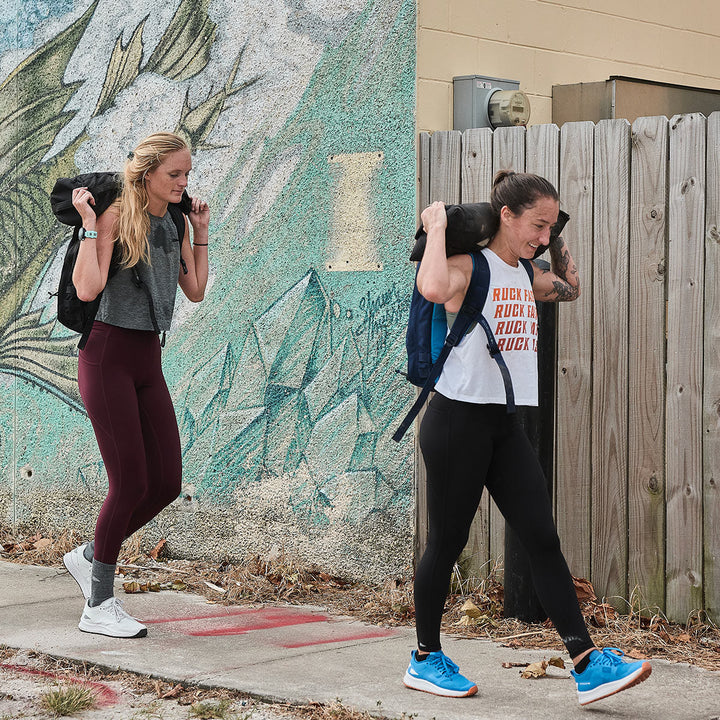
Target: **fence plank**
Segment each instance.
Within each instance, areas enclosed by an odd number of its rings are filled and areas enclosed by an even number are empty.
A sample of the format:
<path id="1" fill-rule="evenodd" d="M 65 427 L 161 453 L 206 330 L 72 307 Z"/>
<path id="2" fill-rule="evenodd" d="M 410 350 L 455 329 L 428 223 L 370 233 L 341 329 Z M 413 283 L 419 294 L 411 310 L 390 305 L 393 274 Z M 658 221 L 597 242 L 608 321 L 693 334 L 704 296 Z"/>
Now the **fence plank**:
<path id="1" fill-rule="evenodd" d="M 558 310 L 557 334 L 558 338 L 556 407 L 557 425 L 555 460 L 555 495 L 556 521 L 565 556 L 572 573 L 578 577 L 590 578 L 591 437 L 592 381 L 592 313 L 593 279 L 592 250 L 593 243 L 594 125 L 590 122 L 565 123 L 561 130 L 559 192 L 562 206 L 572 217 L 562 234 L 578 266 L 581 286 L 580 298 L 571 303 L 562 303 Z"/>
<path id="2" fill-rule="evenodd" d="M 703 261 L 705 170 L 705 118 L 700 114 L 677 115 L 670 122 L 670 181 L 668 272 L 667 422 L 667 558 L 666 563 L 667 613 L 671 620 L 685 621 L 688 613 L 702 605 L 702 466 L 701 439 L 702 409 Z"/>
<path id="3" fill-rule="evenodd" d="M 493 134 L 489 128 L 477 128 L 466 130 L 463 135 L 462 148 L 462 182 L 461 203 L 489 202 L 490 192 L 492 184 Z"/>
<path id="4" fill-rule="evenodd" d="M 559 184 L 559 165 L 560 131 L 557 125 L 550 124 L 532 126 L 527 130 L 526 139 L 526 157 L 525 168 L 526 172 L 533 173 L 546 178 L 557 188 Z"/>
<path id="5" fill-rule="evenodd" d="M 435 200 L 440 200 L 450 203 L 459 203 L 461 182 L 460 171 L 461 133 L 457 131 L 435 132 L 432 136 L 421 132 L 418 151 L 420 188 L 418 193 L 420 201 L 418 212 Z M 426 547 L 428 527 L 426 478 L 425 467 L 418 441 L 418 433 L 425 409 L 424 407 L 414 422 L 415 438 L 414 475 L 415 524 L 414 557 L 417 564 Z"/>
<path id="6" fill-rule="evenodd" d="M 629 344 L 628 501 L 629 560 L 628 569 L 628 589 L 640 588 L 642 599 L 649 607 L 665 608 L 664 497 L 665 476 L 664 469 L 665 272 L 668 140 L 668 120 L 663 117 L 637 118 L 632 129 L 632 185 L 630 227 Z"/>
<path id="7" fill-rule="evenodd" d="M 540 463 L 545 474 L 549 489 L 552 493 L 554 473 L 554 453 L 556 422 L 555 402 L 556 390 L 555 380 L 557 360 L 557 319 L 558 303 L 547 303 L 539 302 L 538 307 L 538 345 L 539 397 L 538 408 L 518 408 L 518 418 L 523 424 L 531 442 L 536 449 Z M 526 172 L 537 174 L 549 180 L 557 189 L 559 177 L 560 130 L 555 124 L 533 126 L 528 129 L 526 137 Z M 551 253 L 547 252 L 540 259 L 549 263 Z M 513 547 L 506 544 L 506 551 Z"/>
<path id="8" fill-rule="evenodd" d="M 493 147 L 493 174 L 501 170 L 513 170 L 517 172 L 525 171 L 525 143 L 526 129 L 522 127 L 503 127 L 494 130 Z"/>
<path id="9" fill-rule="evenodd" d="M 705 247 L 705 310 L 703 432 L 704 504 L 704 584 L 705 608 L 717 623 L 720 619 L 720 324 L 716 321 L 720 315 L 720 156 L 716 150 L 720 145 L 720 113 L 713 113 L 708 119 L 707 166 L 707 205 Z"/>
<path id="10" fill-rule="evenodd" d="M 525 170 L 525 141 L 526 129 L 522 127 L 506 127 L 495 129 L 493 139 L 493 175 L 500 170 L 506 169 L 521 172 Z M 490 502 L 490 559 L 495 561 L 504 556 L 505 520 L 493 501 Z"/>
<path id="11" fill-rule="evenodd" d="M 593 313 L 594 335 L 593 358 L 592 485 L 592 543 L 591 558 L 592 578 L 599 595 L 605 595 L 617 602 L 619 598 L 627 598 L 627 373 L 628 343 L 628 267 L 630 124 L 624 120 L 603 120 L 598 123 L 595 132 L 594 266 L 601 269 L 593 278 Z"/>
<path id="12" fill-rule="evenodd" d="M 492 156 L 493 134 L 489 128 L 467 129 L 463 134 L 462 149 L 462 188 L 461 195 L 463 203 L 482 202 L 489 201 L 492 178 Z M 459 559 L 459 563 L 467 577 L 486 578 L 490 569 L 490 553 L 489 530 L 490 501 L 488 492 L 484 492 L 470 530 L 468 542 Z"/>
<path id="13" fill-rule="evenodd" d="M 436 201 L 443 201 L 449 204 L 458 203 L 460 199 L 461 167 L 461 133 L 457 131 L 439 131 L 432 134 L 430 145 L 430 189 L 428 203 Z"/>

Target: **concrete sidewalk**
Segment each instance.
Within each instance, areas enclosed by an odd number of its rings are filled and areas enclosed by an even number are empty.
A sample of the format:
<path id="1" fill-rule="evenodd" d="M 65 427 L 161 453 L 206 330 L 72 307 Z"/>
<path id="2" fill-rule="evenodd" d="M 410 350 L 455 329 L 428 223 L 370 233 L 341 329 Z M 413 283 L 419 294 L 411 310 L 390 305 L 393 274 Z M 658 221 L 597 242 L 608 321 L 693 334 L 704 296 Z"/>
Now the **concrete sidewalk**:
<path id="1" fill-rule="evenodd" d="M 268 699 L 295 702 L 331 702 L 339 698 L 346 706 L 393 718 L 412 717 L 421 720 L 570 720 L 576 718 L 644 720 L 720 720 L 720 673 L 654 660 L 652 677 L 638 687 L 583 708 L 577 704 L 575 685 L 568 672 L 551 668 L 552 677 L 533 681 L 520 679 L 517 669 L 503 669 L 502 662 L 533 662 L 552 655 L 548 651 L 508 649 L 488 640 L 443 638 L 445 652 L 459 664 L 463 673 L 477 682 L 480 693 L 468 699 L 446 699 L 404 688 L 402 678 L 415 637 L 412 628 L 386 629 L 331 615 L 321 608 L 305 606 L 225 607 L 188 593 L 163 592 L 134 595 L 119 594 L 129 612 L 148 625 L 148 637 L 134 640 L 120 640 L 82 633 L 76 628 L 83 602 L 73 578 L 56 569 L 0 562 L 0 644 L 188 683 L 231 688 Z"/>

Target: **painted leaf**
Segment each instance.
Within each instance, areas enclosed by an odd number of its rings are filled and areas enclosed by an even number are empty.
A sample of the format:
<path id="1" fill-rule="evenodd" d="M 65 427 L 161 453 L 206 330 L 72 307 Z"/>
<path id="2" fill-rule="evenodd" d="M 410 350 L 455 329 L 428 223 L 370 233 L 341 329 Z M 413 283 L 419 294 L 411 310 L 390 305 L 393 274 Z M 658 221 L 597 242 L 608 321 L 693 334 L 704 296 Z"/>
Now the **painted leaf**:
<path id="1" fill-rule="evenodd" d="M 76 408 L 82 410 L 77 384 L 77 361 L 75 355 L 77 336 L 59 337 L 51 337 L 55 326 L 55 320 L 42 324 L 40 320 L 41 311 L 37 310 L 20 316 L 15 322 L 8 326 L 0 339 L 0 371 L 20 376 L 37 384 Z"/>
<path id="2" fill-rule="evenodd" d="M 209 61 L 211 47 L 214 41 L 217 26 L 207 15 L 208 0 L 182 0 L 166 31 L 143 69 L 176 81 L 187 80 L 201 71 Z"/>
<path id="3" fill-rule="evenodd" d="M 244 90 L 256 83 L 262 77 L 258 75 L 241 82 L 236 86 L 235 81 L 238 73 L 245 47 L 243 47 L 238 55 L 227 81 L 222 90 L 211 95 L 204 101 L 194 108 L 190 107 L 187 92 L 176 132 L 187 137 L 192 147 L 197 148 L 204 144 L 224 108 L 227 98 Z"/>
<path id="4" fill-rule="evenodd" d="M 118 36 L 108 65 L 106 75 L 94 115 L 100 115 L 112 106 L 118 94 L 133 83 L 139 74 L 143 51 L 142 35 L 147 17 L 136 28 L 127 46 L 123 47 L 122 42 L 122 34 Z"/>
<path id="5" fill-rule="evenodd" d="M 27 58 L 12 72 L 0 86 L 0 195 L 16 177 L 20 177 L 41 160 L 54 141 L 57 133 L 74 115 L 74 111 L 64 112 L 63 109 L 80 83 L 65 84 L 62 79 L 68 63 L 95 10 L 94 2 L 82 17 Z"/>

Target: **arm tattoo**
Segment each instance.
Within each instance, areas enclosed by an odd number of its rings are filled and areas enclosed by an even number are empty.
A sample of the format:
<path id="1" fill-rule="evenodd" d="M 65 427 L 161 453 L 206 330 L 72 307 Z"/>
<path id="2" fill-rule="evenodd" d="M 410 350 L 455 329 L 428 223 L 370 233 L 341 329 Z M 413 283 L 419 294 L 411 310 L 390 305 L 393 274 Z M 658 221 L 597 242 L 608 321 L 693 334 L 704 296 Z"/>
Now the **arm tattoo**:
<path id="1" fill-rule="evenodd" d="M 553 293 L 548 293 L 548 296 L 554 296 L 559 301 L 567 301 L 574 300 L 579 295 L 579 288 L 577 280 L 577 269 L 575 265 L 571 260 L 569 253 L 565 244 L 561 237 L 550 243 L 551 269 L 559 279 L 553 282 Z M 573 278 L 574 284 L 569 281 L 569 278 Z"/>

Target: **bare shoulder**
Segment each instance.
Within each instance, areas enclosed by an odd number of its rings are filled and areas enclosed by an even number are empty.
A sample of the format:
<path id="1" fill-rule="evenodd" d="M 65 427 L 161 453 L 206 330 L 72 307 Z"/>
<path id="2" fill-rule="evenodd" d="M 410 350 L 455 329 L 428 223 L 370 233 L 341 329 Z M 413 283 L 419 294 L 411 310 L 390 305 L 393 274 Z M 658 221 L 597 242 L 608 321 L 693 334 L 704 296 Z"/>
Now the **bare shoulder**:
<path id="1" fill-rule="evenodd" d="M 104 228 L 113 228 L 119 219 L 119 209 L 114 203 L 104 211 L 97 219 L 98 226 Z"/>

